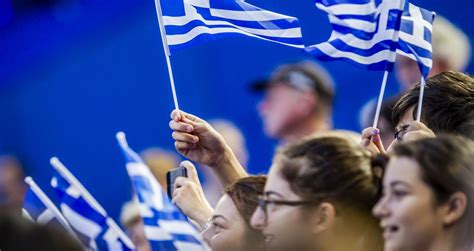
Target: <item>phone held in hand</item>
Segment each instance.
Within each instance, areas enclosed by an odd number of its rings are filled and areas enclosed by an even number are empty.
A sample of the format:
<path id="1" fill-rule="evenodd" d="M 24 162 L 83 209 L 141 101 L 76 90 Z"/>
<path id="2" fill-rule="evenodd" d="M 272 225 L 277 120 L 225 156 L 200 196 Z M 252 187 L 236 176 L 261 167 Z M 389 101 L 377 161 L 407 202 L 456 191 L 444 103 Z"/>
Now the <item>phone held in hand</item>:
<path id="1" fill-rule="evenodd" d="M 168 172 L 167 173 L 167 192 L 170 199 L 172 199 L 172 195 L 174 190 L 174 186 L 175 180 L 179 177 L 187 177 L 187 171 L 185 167 L 180 166 L 177 168 L 173 169 Z"/>

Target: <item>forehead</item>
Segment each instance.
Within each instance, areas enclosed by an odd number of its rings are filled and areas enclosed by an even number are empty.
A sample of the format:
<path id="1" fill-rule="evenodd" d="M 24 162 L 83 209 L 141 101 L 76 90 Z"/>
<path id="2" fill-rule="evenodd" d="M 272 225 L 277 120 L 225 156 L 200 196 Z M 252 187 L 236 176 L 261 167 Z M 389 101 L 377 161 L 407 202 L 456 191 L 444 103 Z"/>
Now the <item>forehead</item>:
<path id="1" fill-rule="evenodd" d="M 276 192 L 281 195 L 286 199 L 290 199 L 292 198 L 296 199 L 301 197 L 297 195 L 291 190 L 290 184 L 284 179 L 280 173 L 280 167 L 279 167 L 275 164 L 273 164 L 270 169 L 268 175 L 267 180 L 264 191 L 267 192 L 269 191 Z"/>
<path id="2" fill-rule="evenodd" d="M 401 126 L 407 125 L 413 122 L 414 120 L 413 116 L 414 108 L 416 107 L 412 106 L 406 111 L 400 119 L 397 125 L 397 127 L 399 130 Z"/>
<path id="3" fill-rule="evenodd" d="M 416 161 L 410 158 L 406 157 L 392 157 L 389 162 L 387 166 L 387 170 L 384 179 L 384 183 L 389 184 L 395 181 L 402 181 L 409 184 L 413 184 L 421 181 L 420 167 Z"/>
<path id="4" fill-rule="evenodd" d="M 220 215 L 224 217 L 227 221 L 231 222 L 239 219 L 240 217 L 239 213 L 234 203 L 231 198 L 231 197 L 226 194 L 224 194 L 220 199 L 216 205 L 214 215 Z"/>

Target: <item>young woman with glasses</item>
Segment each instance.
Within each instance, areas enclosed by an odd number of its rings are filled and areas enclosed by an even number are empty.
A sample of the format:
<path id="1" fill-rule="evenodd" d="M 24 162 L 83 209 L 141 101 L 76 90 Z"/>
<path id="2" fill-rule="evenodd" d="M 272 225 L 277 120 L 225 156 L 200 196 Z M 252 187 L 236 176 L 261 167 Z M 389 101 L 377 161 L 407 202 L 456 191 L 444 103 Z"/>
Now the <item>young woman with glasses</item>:
<path id="1" fill-rule="evenodd" d="M 347 140 L 340 137 L 325 136 L 316 138 L 311 138 L 289 145 L 278 151 L 268 175 L 263 195 L 260 199 L 258 208 L 253 215 L 251 223 L 254 228 L 261 230 L 266 238 L 266 245 L 271 250 L 301 250 L 340 251 L 344 250 L 361 251 L 382 250 L 381 234 L 377 221 L 371 214 L 371 209 L 377 200 L 378 189 L 378 181 L 372 174 L 372 161 L 368 153 Z"/>

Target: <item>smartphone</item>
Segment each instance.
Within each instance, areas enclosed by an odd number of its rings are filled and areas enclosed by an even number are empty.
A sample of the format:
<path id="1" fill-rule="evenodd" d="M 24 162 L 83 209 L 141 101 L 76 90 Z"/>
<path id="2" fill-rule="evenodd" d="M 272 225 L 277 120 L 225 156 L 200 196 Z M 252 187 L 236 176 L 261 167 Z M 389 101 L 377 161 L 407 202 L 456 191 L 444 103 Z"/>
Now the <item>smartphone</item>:
<path id="1" fill-rule="evenodd" d="M 186 168 L 180 166 L 177 168 L 173 169 L 166 173 L 168 174 L 166 175 L 167 181 L 167 192 L 170 199 L 172 199 L 172 195 L 174 190 L 174 185 L 176 178 L 181 177 L 188 177 Z"/>

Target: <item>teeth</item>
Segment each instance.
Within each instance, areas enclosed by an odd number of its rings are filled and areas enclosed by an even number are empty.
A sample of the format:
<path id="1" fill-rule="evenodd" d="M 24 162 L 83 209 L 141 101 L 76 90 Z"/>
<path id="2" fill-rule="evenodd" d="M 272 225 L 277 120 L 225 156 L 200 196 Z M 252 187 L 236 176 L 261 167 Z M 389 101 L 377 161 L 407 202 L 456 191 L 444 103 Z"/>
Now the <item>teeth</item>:
<path id="1" fill-rule="evenodd" d="M 274 238 L 274 236 L 272 235 L 266 235 L 265 238 L 266 243 L 267 242 L 271 242 Z"/>

